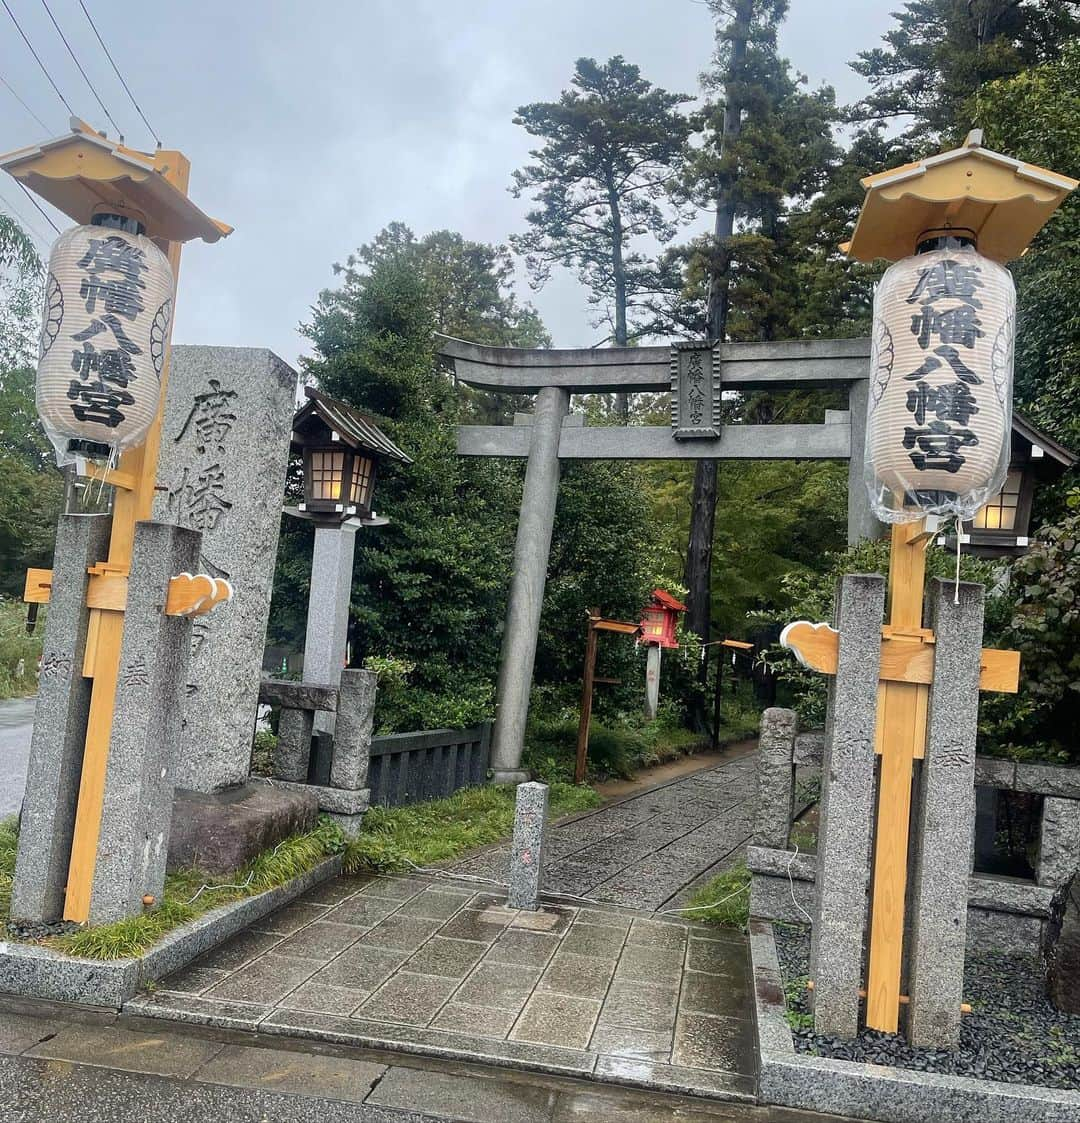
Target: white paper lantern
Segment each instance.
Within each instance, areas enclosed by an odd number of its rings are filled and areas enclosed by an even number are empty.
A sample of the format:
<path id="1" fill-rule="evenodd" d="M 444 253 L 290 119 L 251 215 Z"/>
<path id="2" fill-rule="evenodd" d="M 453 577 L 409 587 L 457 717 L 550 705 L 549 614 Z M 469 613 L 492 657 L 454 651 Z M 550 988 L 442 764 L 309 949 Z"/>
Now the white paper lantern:
<path id="1" fill-rule="evenodd" d="M 61 465 L 73 461 L 76 454 L 105 457 L 142 442 L 155 416 L 160 393 L 160 380 L 173 305 L 174 277 L 166 257 L 148 237 L 102 225 L 71 228 L 58 238 L 50 254 L 36 384 L 36 408 Z"/>
<path id="2" fill-rule="evenodd" d="M 866 480 L 874 513 L 884 523 L 906 522 L 931 514 L 970 518 L 1002 487 L 1010 460 L 1013 359 L 1015 328 L 1015 290 L 1010 272 L 959 239 L 949 238 L 942 247 L 901 260 L 886 270 L 875 295 L 870 388 L 866 434 Z"/>

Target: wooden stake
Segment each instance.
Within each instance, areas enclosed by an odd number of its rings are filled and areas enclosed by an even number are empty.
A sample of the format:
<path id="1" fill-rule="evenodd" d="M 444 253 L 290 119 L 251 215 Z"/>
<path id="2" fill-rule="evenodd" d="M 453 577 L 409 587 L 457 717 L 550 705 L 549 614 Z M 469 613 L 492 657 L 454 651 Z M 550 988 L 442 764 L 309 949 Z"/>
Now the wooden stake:
<path id="1" fill-rule="evenodd" d="M 90 630 L 94 640 L 92 655 L 84 665 L 84 674 L 91 673 L 93 682 L 65 900 L 64 919 L 84 923 L 89 919 L 91 894 L 99 840 L 109 746 L 115 703 L 124 620 L 122 611 L 91 608 Z M 175 314 L 175 296 L 173 314 L 169 327 L 169 343 L 162 369 L 158 410 L 144 444 L 123 454 L 118 473 L 134 482 L 134 488 L 118 488 L 114 500 L 108 561 L 115 572 L 129 573 L 136 522 L 151 518 L 171 349 L 171 332 Z M 179 151 L 158 151 L 154 158 L 155 169 L 186 195 L 191 164 Z M 181 242 L 162 245 L 178 282 Z"/>
<path id="2" fill-rule="evenodd" d="M 593 696 L 597 647 L 597 631 L 595 623 L 601 613 L 597 607 L 589 612 L 580 715 L 576 751 L 575 774 L 575 783 L 585 782 L 589 731 Z"/>
<path id="3" fill-rule="evenodd" d="M 871 929 L 866 1014 L 867 1027 L 892 1033 L 898 1030 L 913 766 L 914 759 L 923 755 L 925 741 L 928 686 L 921 683 L 885 681 L 879 691 L 875 746 L 880 758 L 871 915 Z M 930 634 L 921 627 L 925 565 L 924 521 L 893 525 L 888 589 L 889 637 L 921 646 Z"/>

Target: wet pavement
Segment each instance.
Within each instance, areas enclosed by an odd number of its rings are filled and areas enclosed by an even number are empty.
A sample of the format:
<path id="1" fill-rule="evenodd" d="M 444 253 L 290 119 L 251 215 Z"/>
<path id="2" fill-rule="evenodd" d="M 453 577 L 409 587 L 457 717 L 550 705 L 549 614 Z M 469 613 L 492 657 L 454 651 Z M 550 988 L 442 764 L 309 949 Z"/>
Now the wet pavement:
<path id="1" fill-rule="evenodd" d="M 756 1066 L 747 947 L 743 935 L 678 918 L 661 918 L 625 909 L 548 904 L 538 913 L 504 908 L 502 897 L 448 879 L 385 877 L 368 880 L 338 878 L 314 889 L 126 1005 L 125 1012 L 196 1024 L 224 1024 L 278 1034 L 366 1046 L 407 1048 L 428 1053 L 750 1102 L 754 1095 Z"/>
<path id="2" fill-rule="evenodd" d="M 602 902 L 645 910 L 660 910 L 682 904 L 695 886 L 734 863 L 744 852 L 752 827 L 756 796 L 756 754 L 752 742 L 736 748 L 717 764 L 602 808 L 565 820 L 549 829 L 545 862 L 544 889 L 551 893 L 575 894 Z M 447 867 L 457 873 L 508 881 L 509 844 L 482 851 Z"/>
<path id="3" fill-rule="evenodd" d="M 636 1091 L 559 1076 L 532 1074 L 377 1050 L 287 1041 L 217 1028 L 189 1028 L 53 1004 L 0 1000 L 0 1118 L 7 1121 L 78 1120 L 82 1123 L 114 1123 L 118 1118 L 166 1123 L 267 1123 L 537 1123 L 796 1123 L 844 1123 L 837 1117 Z"/>
<path id="4" fill-rule="evenodd" d="M 0 819 L 19 812 L 25 785 L 36 698 L 31 697 L 0 701 Z"/>

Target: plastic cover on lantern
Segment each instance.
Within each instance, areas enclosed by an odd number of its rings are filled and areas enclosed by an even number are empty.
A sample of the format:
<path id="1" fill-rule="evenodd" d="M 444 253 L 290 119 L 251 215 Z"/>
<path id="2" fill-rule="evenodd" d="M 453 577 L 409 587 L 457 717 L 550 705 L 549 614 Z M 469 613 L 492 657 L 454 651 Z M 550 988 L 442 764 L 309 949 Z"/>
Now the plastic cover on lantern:
<path id="1" fill-rule="evenodd" d="M 956 243 L 895 262 L 883 275 L 875 295 L 866 435 L 865 478 L 874 515 L 886 524 L 913 521 L 927 514 L 970 520 L 1003 487 L 1010 459 L 1015 309 L 1015 291 L 1010 271 L 977 253 L 973 246 Z"/>
<path id="2" fill-rule="evenodd" d="M 78 455 L 112 459 L 124 449 L 141 444 L 155 416 L 160 394 L 160 381 L 173 303 L 174 275 L 166 257 L 148 237 L 105 226 L 78 226 L 64 232 L 53 245 L 48 267 L 36 383 L 36 408 L 60 466 L 73 463 Z"/>

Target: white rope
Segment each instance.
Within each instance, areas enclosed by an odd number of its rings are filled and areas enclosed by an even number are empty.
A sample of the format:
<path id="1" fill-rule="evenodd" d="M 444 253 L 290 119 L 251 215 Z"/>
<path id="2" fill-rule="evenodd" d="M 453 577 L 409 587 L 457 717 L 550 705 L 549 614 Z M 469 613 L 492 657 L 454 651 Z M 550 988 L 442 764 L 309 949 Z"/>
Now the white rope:
<path id="1" fill-rule="evenodd" d="M 813 923 L 813 919 L 799 903 L 796 898 L 794 888 L 794 883 L 791 871 L 793 865 L 799 854 L 799 848 L 798 843 L 795 843 L 793 853 L 787 864 L 786 871 L 789 883 L 789 890 L 792 902 L 797 910 L 805 917 L 808 924 L 812 927 Z"/>

